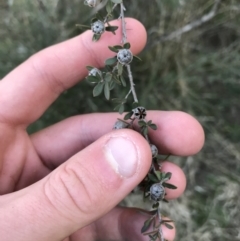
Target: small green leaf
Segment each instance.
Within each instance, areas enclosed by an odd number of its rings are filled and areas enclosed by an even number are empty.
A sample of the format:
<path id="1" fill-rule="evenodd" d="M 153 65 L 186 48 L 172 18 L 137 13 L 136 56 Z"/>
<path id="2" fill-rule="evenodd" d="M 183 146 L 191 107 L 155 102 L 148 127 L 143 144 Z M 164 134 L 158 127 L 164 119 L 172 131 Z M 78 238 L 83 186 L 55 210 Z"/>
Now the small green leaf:
<path id="1" fill-rule="evenodd" d="M 169 183 L 165 183 L 165 181 L 162 185 L 166 188 L 171 189 L 177 189 L 177 187 Z"/>
<path id="2" fill-rule="evenodd" d="M 94 34 L 92 38 L 92 41 L 97 42 L 101 37 L 101 35 L 95 34 Z"/>
<path id="3" fill-rule="evenodd" d="M 104 87 L 104 94 L 106 99 L 109 100 L 110 98 L 110 92 L 109 83 L 107 82 L 105 82 Z"/>
<path id="4" fill-rule="evenodd" d="M 123 65 L 122 64 L 118 62 L 118 75 L 121 76 L 123 71 Z"/>
<path id="5" fill-rule="evenodd" d="M 113 5 L 111 1 L 108 1 L 107 5 L 106 6 L 106 10 L 109 15 L 112 11 Z"/>
<path id="6" fill-rule="evenodd" d="M 162 223 L 173 223 L 175 221 L 171 220 L 162 220 Z"/>
<path id="7" fill-rule="evenodd" d="M 148 178 L 155 183 L 158 183 L 159 181 L 156 177 L 156 176 L 150 173 L 148 173 Z"/>
<path id="8" fill-rule="evenodd" d="M 164 158 L 164 162 L 165 161 L 172 155 L 170 154 L 168 155 Z"/>
<path id="9" fill-rule="evenodd" d="M 119 50 L 124 48 L 120 45 L 116 45 L 112 47 L 114 47 L 114 48 Z"/>
<path id="10" fill-rule="evenodd" d="M 109 83 L 109 89 L 112 90 L 115 88 L 116 84 L 116 82 L 112 81 Z"/>
<path id="11" fill-rule="evenodd" d="M 113 75 L 113 79 L 116 84 L 121 85 L 121 82 L 118 75 L 114 74 Z"/>
<path id="12" fill-rule="evenodd" d="M 78 28 L 82 29 L 86 29 L 90 30 L 92 28 L 90 26 L 79 24 L 74 25 Z"/>
<path id="13" fill-rule="evenodd" d="M 165 222 L 164 221 L 164 225 L 169 229 L 173 229 L 174 227 L 171 225 Z"/>
<path id="14" fill-rule="evenodd" d="M 143 131 L 142 132 L 144 136 L 147 136 L 148 134 L 148 127 L 143 127 Z"/>
<path id="15" fill-rule="evenodd" d="M 156 171 L 154 172 L 160 182 L 162 179 L 162 173 L 160 171 Z"/>
<path id="16" fill-rule="evenodd" d="M 90 71 L 96 67 L 89 66 L 86 66 L 87 70 Z"/>
<path id="17" fill-rule="evenodd" d="M 114 109 L 115 110 L 119 110 L 119 109 L 121 105 L 122 104 L 119 104 L 115 106 Z"/>
<path id="18" fill-rule="evenodd" d="M 106 65 L 112 65 L 116 64 L 117 60 L 117 58 L 115 55 L 115 57 L 107 59 L 105 62 Z"/>
<path id="19" fill-rule="evenodd" d="M 149 127 L 154 130 L 157 130 L 157 125 L 155 124 L 150 124 Z"/>
<path id="20" fill-rule="evenodd" d="M 149 219 L 145 221 L 143 226 L 141 230 L 141 233 L 143 233 L 147 231 L 150 227 L 153 220 L 151 217 L 150 219 Z"/>
<path id="21" fill-rule="evenodd" d="M 125 108 L 124 105 L 125 104 L 122 104 L 119 109 L 118 111 L 120 115 L 121 114 L 123 113 Z"/>
<path id="22" fill-rule="evenodd" d="M 172 173 L 168 172 L 166 173 L 164 173 L 164 179 L 166 179 L 170 180 L 172 176 Z"/>
<path id="23" fill-rule="evenodd" d="M 138 120 L 138 125 L 141 127 L 146 127 L 146 122 L 142 120 L 140 120 L 139 122 Z"/>
<path id="24" fill-rule="evenodd" d="M 93 23 L 98 21 L 98 18 L 94 17 L 95 18 L 91 19 L 92 24 Z"/>
<path id="25" fill-rule="evenodd" d="M 120 78 L 121 82 L 124 87 L 126 87 L 126 82 L 123 76 L 121 74 Z"/>
<path id="26" fill-rule="evenodd" d="M 118 49 L 114 48 L 116 47 L 108 46 L 108 48 L 112 51 L 116 53 L 118 53 Z"/>
<path id="27" fill-rule="evenodd" d="M 96 14 L 96 18 L 101 21 L 103 22 L 104 21 L 104 17 L 99 13 L 101 12 L 97 12 Z"/>
<path id="28" fill-rule="evenodd" d="M 105 78 L 104 78 L 106 82 L 110 82 L 112 79 L 112 74 L 108 72 L 105 76 Z"/>
<path id="29" fill-rule="evenodd" d="M 96 83 L 99 82 L 99 78 L 98 78 L 95 76 L 89 76 L 85 79 L 88 79 L 86 80 L 92 83 Z"/>
<path id="30" fill-rule="evenodd" d="M 118 98 L 114 98 L 113 97 L 112 102 L 117 103 L 121 103 L 122 101 L 123 100 Z M 114 107 L 114 109 L 115 109 L 115 108 Z"/>
<path id="31" fill-rule="evenodd" d="M 142 61 L 140 57 L 139 59 L 139 57 L 134 55 L 133 58 L 139 61 Z"/>
<path id="32" fill-rule="evenodd" d="M 98 96 L 102 93 L 104 85 L 104 83 L 100 82 L 94 87 L 93 91 L 93 95 L 94 97 Z"/>
<path id="33" fill-rule="evenodd" d="M 132 108 L 136 108 L 141 105 L 137 102 L 133 102 L 132 104 Z"/>
<path id="34" fill-rule="evenodd" d="M 118 26 L 107 26 L 105 29 L 105 30 L 113 33 L 114 35 L 115 33 L 115 32 L 118 28 Z"/>
<path id="35" fill-rule="evenodd" d="M 153 204 L 152 207 L 153 209 L 157 209 L 159 206 L 159 202 L 157 202 Z M 154 226 L 155 226 L 155 225 L 154 224 Z"/>
<path id="36" fill-rule="evenodd" d="M 128 113 L 124 116 L 124 120 L 129 120 L 131 117 L 133 113 L 132 111 Z"/>
<path id="37" fill-rule="evenodd" d="M 130 49 L 131 46 L 130 43 L 126 42 L 128 43 L 125 43 L 123 47 L 126 49 Z"/>

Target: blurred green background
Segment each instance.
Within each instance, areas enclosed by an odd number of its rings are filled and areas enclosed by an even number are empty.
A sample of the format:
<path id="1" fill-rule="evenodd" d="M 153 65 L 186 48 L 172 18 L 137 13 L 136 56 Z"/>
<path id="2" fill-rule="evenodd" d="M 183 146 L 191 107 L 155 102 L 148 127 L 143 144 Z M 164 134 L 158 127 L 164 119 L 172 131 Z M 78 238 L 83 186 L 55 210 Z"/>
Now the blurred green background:
<path id="1" fill-rule="evenodd" d="M 178 228 L 176 240 L 223 240 L 240 240 L 240 85 L 240 0 L 221 0 L 217 10 L 209 21 L 183 34 L 170 39 L 166 36 L 197 20 L 211 12 L 216 0 L 152 0 L 146 1 L 126 0 L 128 10 L 126 15 L 133 16 L 143 22 L 148 32 L 148 42 L 147 46 L 140 56 L 144 60 L 133 64 L 133 70 L 139 98 L 142 104 L 148 109 L 181 110 L 189 113 L 196 117 L 204 127 L 206 135 L 206 143 L 202 151 L 196 156 L 184 158 L 172 157 L 170 159 L 181 166 L 186 174 L 188 181 L 188 186 L 184 196 L 163 207 L 166 213 L 175 221 Z M 0 0 L 0 79 L 10 71 L 34 53 L 46 47 L 81 33 L 75 27 L 75 23 L 89 24 L 90 20 L 94 13 L 79 0 L 16 0 Z M 41 119 L 28 128 L 31 133 L 51 124 L 73 115 L 99 111 L 103 112 L 112 111 L 113 105 L 101 98 L 93 99 L 91 86 L 84 81 L 73 88 L 65 92 L 50 108 Z M 123 202 L 129 206 L 142 206 L 139 195 L 132 195 Z"/>

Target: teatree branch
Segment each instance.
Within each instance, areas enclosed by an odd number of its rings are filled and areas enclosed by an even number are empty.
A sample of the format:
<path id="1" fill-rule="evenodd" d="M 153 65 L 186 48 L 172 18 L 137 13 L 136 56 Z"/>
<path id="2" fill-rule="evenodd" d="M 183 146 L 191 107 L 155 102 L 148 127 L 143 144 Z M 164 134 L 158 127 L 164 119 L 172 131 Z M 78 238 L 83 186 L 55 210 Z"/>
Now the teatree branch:
<path id="1" fill-rule="evenodd" d="M 126 11 L 126 9 L 123 4 L 122 2 L 120 5 L 120 7 L 121 11 L 120 16 L 122 24 L 122 42 L 124 45 L 127 41 L 127 37 L 126 24 L 124 15 L 124 11 Z M 129 64 L 125 67 L 127 67 L 128 76 L 130 84 L 131 92 L 133 96 L 133 98 L 135 103 L 138 103 L 138 100 L 137 95 L 135 89 L 135 85 L 133 79 L 132 71 L 131 70 L 131 66 Z"/>

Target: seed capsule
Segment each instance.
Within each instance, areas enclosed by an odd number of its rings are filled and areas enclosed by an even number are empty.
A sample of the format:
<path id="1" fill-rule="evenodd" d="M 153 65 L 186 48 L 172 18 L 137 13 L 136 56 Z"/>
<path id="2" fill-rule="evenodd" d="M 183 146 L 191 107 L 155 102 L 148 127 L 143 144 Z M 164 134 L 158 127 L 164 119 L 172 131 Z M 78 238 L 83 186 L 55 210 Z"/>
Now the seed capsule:
<path id="1" fill-rule="evenodd" d="M 120 120 L 116 121 L 116 123 L 114 125 L 113 129 L 123 129 L 128 127 L 129 125 L 129 124 Z"/>
<path id="2" fill-rule="evenodd" d="M 93 23 L 92 22 L 91 28 L 94 34 L 100 35 L 105 31 L 105 27 L 104 22 L 103 22 L 99 20 L 97 21 Z"/>
<path id="3" fill-rule="evenodd" d="M 141 119 L 139 120 L 145 119 L 146 115 L 147 115 L 146 110 L 144 107 L 138 107 L 132 110 L 133 112 L 133 114 L 136 119 Z"/>
<path id="4" fill-rule="evenodd" d="M 159 201 L 163 199 L 165 196 L 165 190 L 163 186 L 161 185 L 163 184 L 157 183 L 155 184 L 153 184 L 150 188 L 150 196 L 151 200 L 155 201 Z"/>
<path id="5" fill-rule="evenodd" d="M 119 50 L 119 51 L 117 55 L 117 58 L 120 63 L 124 65 L 131 63 L 132 59 L 133 59 L 133 55 L 131 51 L 128 49 L 123 49 Z"/>
<path id="6" fill-rule="evenodd" d="M 88 75 L 91 76 L 97 76 L 98 73 L 100 76 L 101 72 L 99 69 L 96 68 L 94 68 L 90 70 Z"/>
<path id="7" fill-rule="evenodd" d="M 157 157 L 158 153 L 158 150 L 156 146 L 152 144 L 150 144 L 151 151 L 152 153 L 152 157 L 154 157 L 152 158 Z"/>

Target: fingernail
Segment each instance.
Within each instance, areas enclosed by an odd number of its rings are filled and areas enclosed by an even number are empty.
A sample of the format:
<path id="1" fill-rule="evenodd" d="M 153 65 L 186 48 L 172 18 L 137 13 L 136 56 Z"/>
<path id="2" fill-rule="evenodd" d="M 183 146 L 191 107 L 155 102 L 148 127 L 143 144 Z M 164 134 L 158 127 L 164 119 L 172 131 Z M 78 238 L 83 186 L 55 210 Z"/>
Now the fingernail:
<path id="1" fill-rule="evenodd" d="M 134 143 L 128 139 L 123 137 L 113 137 L 106 143 L 105 147 L 105 151 L 106 157 L 109 162 L 116 172 L 120 175 L 125 178 L 128 178 L 132 176 L 136 173 L 138 166 L 138 152 L 136 147 Z"/>

